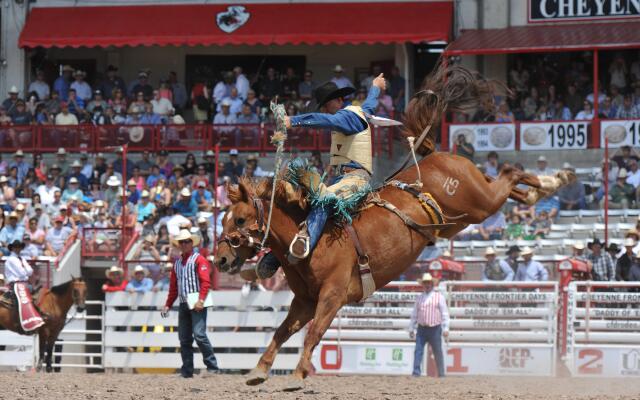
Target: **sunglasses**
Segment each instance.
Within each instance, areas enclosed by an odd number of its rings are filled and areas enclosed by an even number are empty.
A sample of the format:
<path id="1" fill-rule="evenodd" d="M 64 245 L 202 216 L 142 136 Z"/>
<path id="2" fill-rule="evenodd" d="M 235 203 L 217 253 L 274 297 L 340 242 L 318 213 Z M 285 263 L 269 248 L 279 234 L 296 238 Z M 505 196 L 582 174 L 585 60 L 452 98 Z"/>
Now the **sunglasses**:
<path id="1" fill-rule="evenodd" d="M 184 239 L 186 240 L 181 240 L 177 242 L 180 244 L 191 243 L 191 240 L 189 239 Z"/>

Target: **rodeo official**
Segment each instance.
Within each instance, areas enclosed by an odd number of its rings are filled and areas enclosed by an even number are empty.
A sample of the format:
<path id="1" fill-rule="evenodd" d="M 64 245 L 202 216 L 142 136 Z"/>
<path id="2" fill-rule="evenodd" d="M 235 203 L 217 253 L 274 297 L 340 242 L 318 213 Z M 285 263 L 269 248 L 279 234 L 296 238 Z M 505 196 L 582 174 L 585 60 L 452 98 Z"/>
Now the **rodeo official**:
<path id="1" fill-rule="evenodd" d="M 414 355 L 413 377 L 417 377 L 421 375 L 421 364 L 423 357 L 425 344 L 430 344 L 433 352 L 438 371 L 438 377 L 445 377 L 444 361 L 441 336 L 448 337 L 449 331 L 449 314 L 445 298 L 440 292 L 434 289 L 434 280 L 430 273 L 424 273 L 422 277 L 417 281 L 423 285 L 424 290 L 418 298 L 414 307 L 411 317 L 409 328 L 409 333 L 411 338 L 416 340 Z"/>
<path id="2" fill-rule="evenodd" d="M 204 303 L 210 288 L 210 276 L 209 263 L 202 255 L 193 251 L 193 247 L 199 244 L 199 236 L 193 235 L 187 230 L 182 229 L 173 240 L 175 245 L 181 250 L 181 257 L 176 260 L 170 275 L 170 285 L 166 303 L 162 310 L 162 315 L 166 316 L 176 299 L 180 298 L 178 326 L 182 363 L 181 376 L 185 378 L 192 378 L 194 373 L 193 354 L 193 343 L 194 337 L 203 357 L 203 361 L 207 368 L 207 372 L 214 374 L 219 372 L 217 361 L 211 344 L 206 333 L 207 312 Z M 188 302 L 189 294 L 198 293 L 198 298 L 191 310 Z"/>

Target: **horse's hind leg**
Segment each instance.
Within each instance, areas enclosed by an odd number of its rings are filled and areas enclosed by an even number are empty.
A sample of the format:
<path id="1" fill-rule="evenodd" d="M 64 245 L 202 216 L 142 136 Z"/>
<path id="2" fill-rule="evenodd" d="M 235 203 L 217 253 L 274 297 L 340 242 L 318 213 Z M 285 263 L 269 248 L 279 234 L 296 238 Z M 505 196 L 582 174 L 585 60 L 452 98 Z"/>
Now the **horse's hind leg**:
<path id="1" fill-rule="evenodd" d="M 53 352 L 54 350 L 55 339 L 51 338 L 47 341 L 46 350 L 47 351 L 46 358 L 46 369 L 45 369 L 47 373 L 53 372 L 52 363 Z"/>
<path id="2" fill-rule="evenodd" d="M 263 383 L 268 377 L 269 371 L 281 346 L 293 335 L 301 329 L 312 317 L 315 310 L 315 303 L 311 300 L 303 300 L 297 295 L 292 301 L 289 311 L 286 318 L 277 329 L 270 343 L 265 351 L 262 355 L 256 367 L 247 374 L 246 379 L 246 385 L 257 385 Z"/>

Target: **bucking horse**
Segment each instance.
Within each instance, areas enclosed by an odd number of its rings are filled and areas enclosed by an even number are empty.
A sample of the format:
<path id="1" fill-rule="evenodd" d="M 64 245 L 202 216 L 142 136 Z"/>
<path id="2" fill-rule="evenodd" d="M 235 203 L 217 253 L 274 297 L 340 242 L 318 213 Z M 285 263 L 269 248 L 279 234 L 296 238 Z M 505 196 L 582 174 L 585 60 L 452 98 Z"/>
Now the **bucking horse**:
<path id="1" fill-rule="evenodd" d="M 308 211 L 308 191 L 285 180 L 253 182 L 245 179 L 236 186 L 227 187 L 231 204 L 223 220 L 223 229 L 216 256 L 216 265 L 222 272 L 237 273 L 246 260 L 256 255 L 260 248 L 259 244 L 267 232 L 268 209 L 272 214 L 266 243 L 280 262 L 294 296 L 287 316 L 278 328 L 255 368 L 245 377 L 248 385 L 258 385 L 268 378 L 270 369 L 282 344 L 312 320 L 308 328 L 300 361 L 283 390 L 296 390 L 303 387 L 305 377 L 312 371 L 311 359 L 312 353 L 341 307 L 349 303 L 360 301 L 374 289 L 380 289 L 413 264 L 426 245 L 434 244 L 436 238 L 451 238 L 470 224 L 477 224 L 498 211 L 509 198 L 528 204 L 533 204 L 575 179 L 571 172 L 561 171 L 554 176 L 536 177 L 506 164 L 495 179 L 486 176 L 466 158 L 434 150 L 436 128 L 445 113 L 470 107 L 492 98 L 498 85 L 460 66 L 448 66 L 443 63 L 425 80 L 421 89 L 408 104 L 404 120 L 405 135 L 415 141 L 415 150 L 424 157 L 415 165 L 410 165 L 373 193 L 353 218 L 351 225 L 353 229 L 335 220 L 328 223 L 316 248 L 310 257 L 296 265 L 289 264 L 286 255 L 292 240 Z M 365 290 L 361 275 L 363 262 L 367 265 L 376 287 Z M 525 190 L 517 187 L 520 183 L 529 187 Z"/>

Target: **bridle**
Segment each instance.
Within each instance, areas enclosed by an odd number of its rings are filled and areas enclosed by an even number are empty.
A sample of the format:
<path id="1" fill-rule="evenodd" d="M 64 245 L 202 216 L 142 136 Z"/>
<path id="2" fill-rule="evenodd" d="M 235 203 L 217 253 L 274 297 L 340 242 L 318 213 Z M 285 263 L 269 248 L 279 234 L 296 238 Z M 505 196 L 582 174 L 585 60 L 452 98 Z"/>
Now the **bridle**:
<path id="1" fill-rule="evenodd" d="M 262 241 L 266 234 L 265 225 L 265 216 L 263 200 L 256 197 L 252 197 L 251 202 L 252 202 L 257 214 L 256 221 L 251 225 L 245 228 L 238 227 L 235 231 L 228 233 L 223 233 L 218 240 L 216 244 L 226 243 L 231 247 L 235 249 L 244 246 L 253 249 L 254 255 L 258 253 L 263 247 Z"/>

